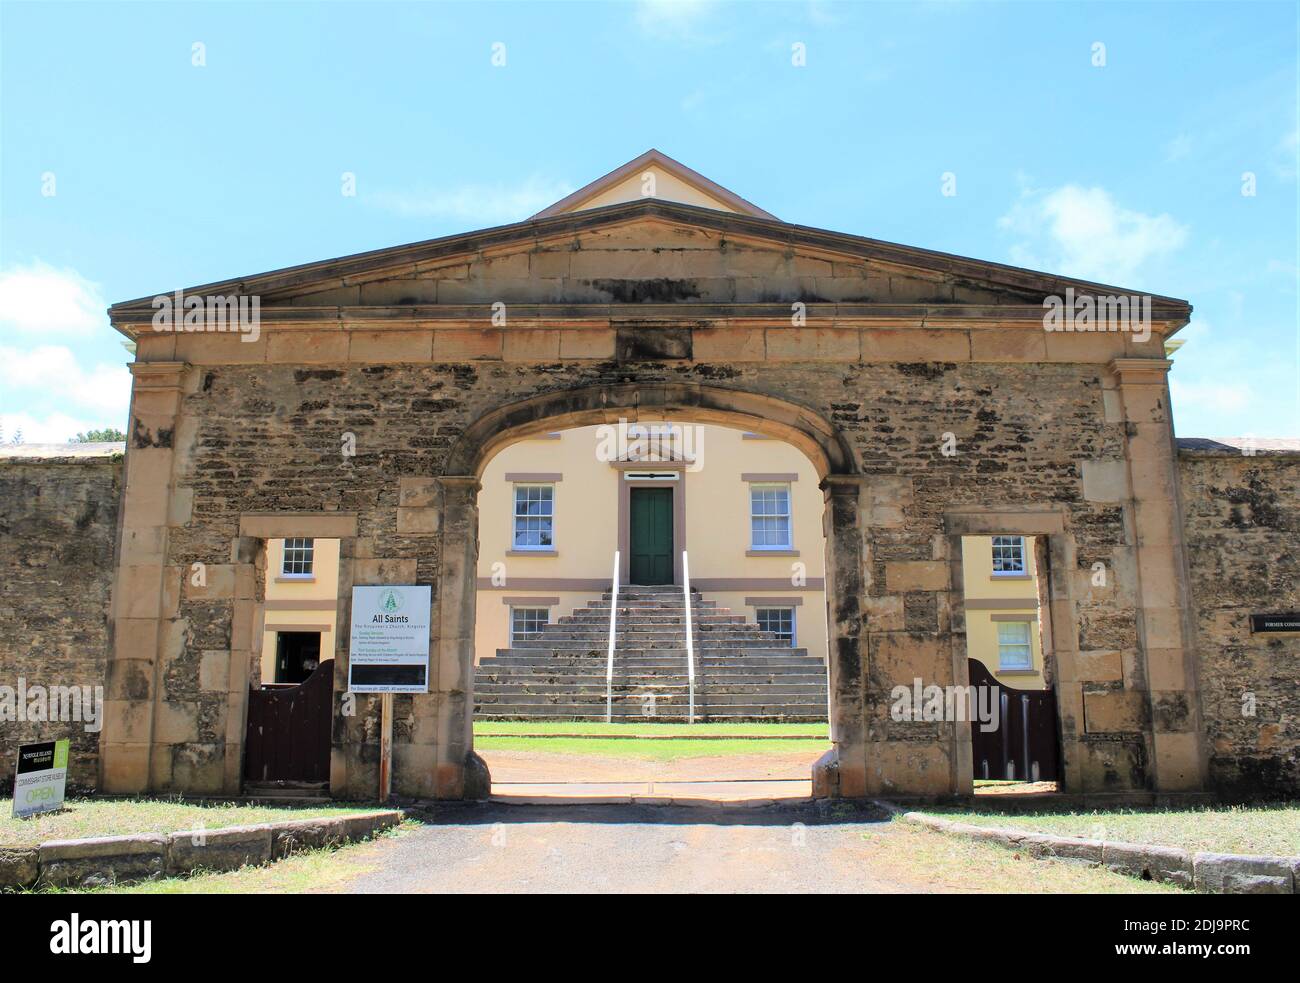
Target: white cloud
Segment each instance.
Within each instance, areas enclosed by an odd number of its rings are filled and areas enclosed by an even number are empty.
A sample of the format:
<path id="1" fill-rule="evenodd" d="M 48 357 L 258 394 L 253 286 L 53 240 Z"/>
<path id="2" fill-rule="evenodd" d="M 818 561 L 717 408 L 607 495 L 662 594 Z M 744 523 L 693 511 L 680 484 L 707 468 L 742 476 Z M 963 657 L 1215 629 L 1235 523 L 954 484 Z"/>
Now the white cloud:
<path id="1" fill-rule="evenodd" d="M 1170 391 L 1176 418 L 1192 407 L 1202 412 L 1229 413 L 1241 412 L 1250 406 L 1251 390 L 1248 385 L 1240 383 L 1194 383 L 1182 381 L 1172 375 L 1169 379 Z"/>
<path id="2" fill-rule="evenodd" d="M 810 22 L 819 27 L 837 26 L 841 21 L 833 4 L 827 0 L 808 0 L 808 13 Z"/>
<path id="3" fill-rule="evenodd" d="M 1166 143 L 1164 149 L 1166 162 L 1176 162 L 1185 158 L 1192 152 L 1192 139 L 1188 134 L 1182 133 Z"/>
<path id="4" fill-rule="evenodd" d="M 94 342 L 85 336 L 107 331 L 106 305 L 98 286 L 71 269 L 57 269 L 37 259 L 27 266 L 13 266 L 0 273 L 0 338 L 12 344 L 0 345 L 0 388 L 6 411 L 0 417 L 4 441 L 20 430 L 26 443 L 67 441 L 78 432 L 108 426 L 125 429 L 132 383 L 129 371 L 121 364 L 83 364 L 73 346 L 51 343 L 64 338 L 77 346 Z M 40 343 L 30 345 L 34 335 L 41 336 Z"/>
<path id="5" fill-rule="evenodd" d="M 1293 129 L 1283 136 L 1275 149 L 1273 168 L 1276 175 L 1281 179 L 1287 181 L 1295 181 L 1300 170 L 1300 129 Z"/>
<path id="6" fill-rule="evenodd" d="M 512 186 L 479 184 L 468 184 L 446 189 L 419 189 L 411 191 L 378 191 L 366 196 L 367 201 L 377 207 L 406 217 L 447 219 L 471 223 L 480 228 L 486 225 L 520 221 L 573 192 L 575 188 L 567 183 L 533 177 L 521 184 Z"/>
<path id="7" fill-rule="evenodd" d="M 1020 238 L 1010 249 L 1015 264 L 1095 281 L 1131 286 L 1145 263 L 1179 249 L 1187 240 L 1188 228 L 1166 214 L 1152 215 L 1121 207 L 1103 187 L 1086 188 L 1073 184 L 1049 191 L 1027 190 L 999 222 L 999 226 Z"/>
<path id="8" fill-rule="evenodd" d="M 713 42 L 718 38 L 704 32 L 703 28 L 713 15 L 714 0 L 638 0 L 635 6 L 634 22 L 643 35 L 656 40 L 690 42 Z"/>
<path id="9" fill-rule="evenodd" d="M 704 103 L 706 98 L 704 90 L 700 89 L 696 89 L 681 99 L 681 109 L 685 112 L 690 113 L 701 107 Z"/>
<path id="10" fill-rule="evenodd" d="M 96 429 L 105 425 L 122 427 L 127 417 L 131 387 L 131 375 L 125 366 L 101 363 L 88 370 L 80 366 L 71 348 L 46 345 L 26 351 L 0 346 L 0 381 L 10 398 L 26 390 L 42 398 L 57 392 L 62 403 L 77 407 L 78 411 L 104 417 L 104 422 L 95 425 Z"/>
<path id="11" fill-rule="evenodd" d="M 107 327 L 106 304 L 97 286 L 72 269 L 56 269 L 38 260 L 26 266 L 14 266 L 0 272 L 0 329 L 52 336 L 84 335 Z"/>
<path id="12" fill-rule="evenodd" d="M 76 434 L 95 429 L 101 429 L 106 426 L 115 426 L 124 430 L 124 423 L 106 423 L 99 419 L 74 417 L 64 413 L 55 413 L 40 417 L 26 413 L 0 414 L 0 443 L 8 443 L 19 433 L 24 444 L 50 443 L 68 443 Z"/>

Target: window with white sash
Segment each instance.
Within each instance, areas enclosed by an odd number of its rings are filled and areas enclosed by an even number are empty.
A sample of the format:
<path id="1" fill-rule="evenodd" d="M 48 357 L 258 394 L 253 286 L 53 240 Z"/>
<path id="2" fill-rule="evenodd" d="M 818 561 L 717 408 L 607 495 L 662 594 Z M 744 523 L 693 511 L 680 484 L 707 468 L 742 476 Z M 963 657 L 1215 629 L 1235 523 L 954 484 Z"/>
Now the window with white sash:
<path id="1" fill-rule="evenodd" d="M 554 550 L 554 485 L 527 484 L 519 484 L 514 486 L 513 534 L 513 550 Z"/>
<path id="2" fill-rule="evenodd" d="M 511 617 L 510 634 L 511 643 L 520 639 L 537 638 L 549 621 L 549 609 L 545 607 L 511 607 L 510 612 Z"/>
<path id="3" fill-rule="evenodd" d="M 750 484 L 751 550 L 790 550 L 792 546 L 790 486 L 786 484 Z"/>
<path id="4" fill-rule="evenodd" d="M 1033 661 L 1031 639 L 1032 622 L 1024 621 L 997 622 L 999 661 L 999 670 L 1033 670 Z"/>
<path id="5" fill-rule="evenodd" d="M 1024 536 L 993 536 L 992 541 L 992 571 L 994 576 L 1008 576 L 1023 577 L 1027 575 L 1026 549 Z"/>
<path id="6" fill-rule="evenodd" d="M 314 540 L 310 538 L 288 538 L 284 540 L 281 571 L 282 577 L 312 577 L 314 568 Z"/>
<path id="7" fill-rule="evenodd" d="M 794 646 L 795 642 L 795 615 L 793 607 L 760 607 L 755 609 L 757 623 L 762 630 L 775 633 L 787 644 Z"/>

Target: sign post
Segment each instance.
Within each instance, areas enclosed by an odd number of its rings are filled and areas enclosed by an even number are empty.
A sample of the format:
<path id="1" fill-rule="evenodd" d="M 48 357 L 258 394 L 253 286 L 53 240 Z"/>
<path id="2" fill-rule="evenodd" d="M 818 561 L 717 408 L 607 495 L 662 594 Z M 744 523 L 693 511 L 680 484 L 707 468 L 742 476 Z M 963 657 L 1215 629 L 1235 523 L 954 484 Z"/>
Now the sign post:
<path id="1" fill-rule="evenodd" d="M 14 818 L 22 818 L 62 809 L 64 800 L 70 740 L 64 739 L 55 741 L 19 746 L 15 776 L 12 814 Z"/>
<path id="2" fill-rule="evenodd" d="M 391 794 L 393 693 L 428 693 L 431 602 L 431 586 L 389 585 L 385 586 L 357 586 L 353 588 L 349 667 L 349 692 L 380 694 L 380 732 L 379 797 L 381 802 L 387 801 Z"/>
<path id="3" fill-rule="evenodd" d="M 379 780 L 379 798 L 381 803 L 386 803 L 391 795 L 392 723 L 393 695 L 390 691 L 380 695 L 381 711 Z"/>

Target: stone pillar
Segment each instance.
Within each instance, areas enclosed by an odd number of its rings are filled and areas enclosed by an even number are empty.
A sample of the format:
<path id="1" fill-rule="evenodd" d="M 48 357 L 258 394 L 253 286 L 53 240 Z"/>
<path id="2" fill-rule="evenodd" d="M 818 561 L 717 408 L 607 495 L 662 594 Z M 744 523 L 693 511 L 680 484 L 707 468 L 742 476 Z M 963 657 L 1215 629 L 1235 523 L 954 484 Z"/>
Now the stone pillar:
<path id="1" fill-rule="evenodd" d="M 360 743 L 364 734 L 363 728 L 354 726 L 357 696 L 349 693 L 349 658 L 351 633 L 352 589 L 354 584 L 366 582 L 357 578 L 357 537 L 342 537 L 340 543 L 334 638 L 334 681 L 333 685 L 330 769 L 330 794 L 336 798 L 353 797 L 364 798 L 366 788 L 377 788 L 377 776 L 374 784 L 366 785 L 366 774 L 360 774 L 362 761 L 354 755 L 352 741 Z"/>
<path id="2" fill-rule="evenodd" d="M 1117 376 L 1126 430 L 1125 454 L 1131 499 L 1130 529 L 1136 553 L 1139 639 L 1144 660 L 1151 726 L 1152 765 L 1149 779 L 1157 792 L 1195 791 L 1204 787 L 1205 766 L 1194 654 L 1194 642 L 1174 439 L 1166 374 L 1173 362 L 1163 359 L 1116 359 L 1110 369 Z"/>
<path id="3" fill-rule="evenodd" d="M 188 520 L 188 516 L 173 515 L 174 440 L 180 413 L 184 378 L 188 365 L 182 362 L 135 362 L 130 365 L 133 383 L 118 568 L 113 595 L 111 645 L 107 668 L 105 712 L 100 755 L 100 790 L 113 794 L 146 792 L 153 786 L 151 762 L 157 712 L 160 645 L 164 624 L 175 620 L 179 604 L 180 571 L 167 568 L 168 522 Z"/>
<path id="4" fill-rule="evenodd" d="M 861 520 L 863 480 L 860 476 L 828 475 L 821 481 L 826 501 L 824 531 L 827 543 L 826 597 L 828 602 L 829 710 L 833 749 L 814 765 L 813 784 L 815 796 L 861 797 L 867 795 L 866 716 L 864 685 L 867 656 L 867 636 L 863 606 L 865 592 L 865 545 Z"/>
<path id="5" fill-rule="evenodd" d="M 263 540 L 240 536 L 232 544 L 232 575 L 226 578 L 232 585 L 228 596 L 224 589 L 212 589 L 214 568 L 209 568 L 209 589 L 201 593 L 187 588 L 187 597 L 229 598 L 233 606 L 230 649 L 225 655 L 227 666 L 225 682 L 226 718 L 222 792 L 237 796 L 242 790 L 243 747 L 246 735 L 251 669 L 260 653 L 261 639 L 264 623 L 263 597 L 258 588 L 260 566 L 264 585 L 265 567 L 265 551 Z"/>
<path id="6" fill-rule="evenodd" d="M 491 787 L 486 765 L 472 750 L 473 701 L 472 694 L 478 541 L 477 493 L 481 487 L 476 476 L 445 476 L 437 479 L 441 504 L 441 550 L 435 603 L 437 630 L 432 686 L 436 701 L 436 734 L 432 795 L 441 799 L 484 798 Z"/>
<path id="7" fill-rule="evenodd" d="M 869 794 L 928 795 L 956 792 L 962 773 L 956 763 L 961 747 L 953 722 L 922 719 L 920 713 L 909 719 L 893 719 L 894 690 L 899 686 L 914 694 L 917 679 L 923 688 L 952 686 L 957 680 L 954 668 L 965 645 L 953 637 L 949 541 L 933 518 L 916 514 L 911 478 L 870 478 L 869 567 L 867 645 L 870 657 L 865 682 L 868 769 L 867 782 Z"/>

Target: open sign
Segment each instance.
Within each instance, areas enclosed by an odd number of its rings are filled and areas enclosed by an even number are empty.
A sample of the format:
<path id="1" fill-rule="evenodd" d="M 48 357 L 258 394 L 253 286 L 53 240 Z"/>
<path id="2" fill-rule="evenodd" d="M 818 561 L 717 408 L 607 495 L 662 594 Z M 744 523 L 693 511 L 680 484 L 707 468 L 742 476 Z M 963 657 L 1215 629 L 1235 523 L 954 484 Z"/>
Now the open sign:
<path id="1" fill-rule="evenodd" d="M 13 817 L 20 818 L 61 809 L 64 801 L 67 766 L 70 742 L 65 740 L 19 746 L 13 796 Z"/>

